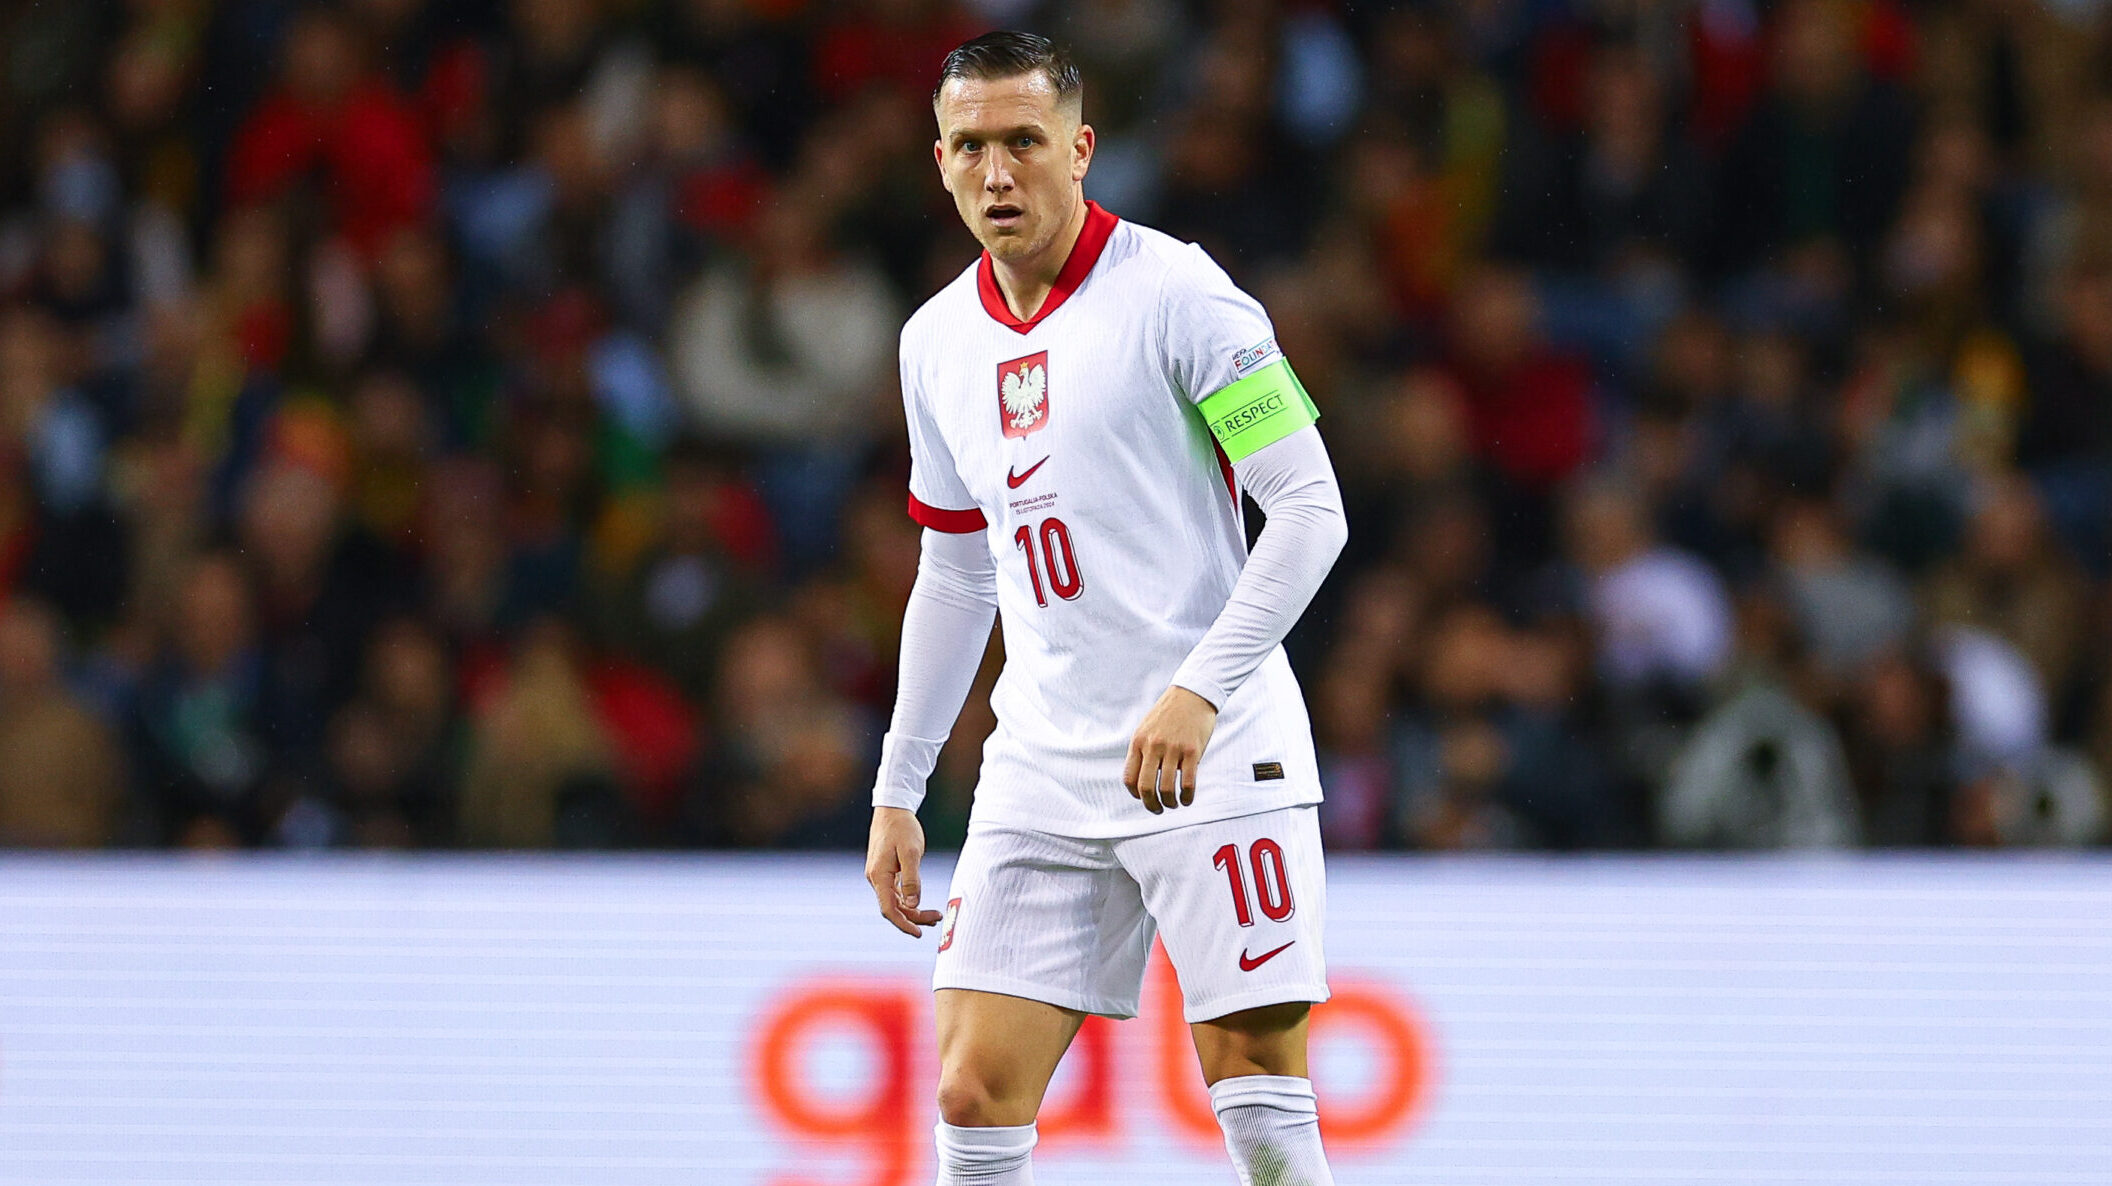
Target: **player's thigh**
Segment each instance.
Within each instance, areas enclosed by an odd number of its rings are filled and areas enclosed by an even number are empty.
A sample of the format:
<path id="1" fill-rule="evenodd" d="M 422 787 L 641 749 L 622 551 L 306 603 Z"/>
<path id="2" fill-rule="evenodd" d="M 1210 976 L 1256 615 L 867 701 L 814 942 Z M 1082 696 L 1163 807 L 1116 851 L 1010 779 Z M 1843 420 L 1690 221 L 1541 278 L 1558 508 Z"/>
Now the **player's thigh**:
<path id="1" fill-rule="evenodd" d="M 1205 1022 L 1264 1006 L 1327 1000 L 1324 943 L 1326 886 L 1316 807 L 1297 807 L 1174 829 L 1117 843 L 1117 856 L 1135 878 L 1179 977 L 1187 1022 Z"/>
<path id="2" fill-rule="evenodd" d="M 962 989 L 1022 998 L 1076 1012 L 1125 1017 L 1135 1016 L 1154 929 L 1136 883 L 1116 860 L 1112 844 L 1009 828 L 973 829 L 965 842 L 948 892 L 933 983 L 935 989 Z"/>
<path id="3" fill-rule="evenodd" d="M 1021 997 L 962 989 L 945 989 L 935 992 L 936 1024 L 941 1067 L 940 1106 L 950 1123 L 1021 1124 L 1032 1122 L 1057 1066 L 1081 1025 L 1086 1014 Z"/>

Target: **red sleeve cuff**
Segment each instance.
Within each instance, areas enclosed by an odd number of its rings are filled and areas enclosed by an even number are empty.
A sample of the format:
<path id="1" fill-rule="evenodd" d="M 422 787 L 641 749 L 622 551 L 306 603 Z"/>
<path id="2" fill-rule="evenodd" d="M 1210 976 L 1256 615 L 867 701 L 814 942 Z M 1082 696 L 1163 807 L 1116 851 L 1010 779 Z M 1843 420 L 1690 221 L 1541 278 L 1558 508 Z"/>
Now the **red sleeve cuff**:
<path id="1" fill-rule="evenodd" d="M 987 522 L 980 509 L 949 510 L 932 507 L 922 502 L 912 492 L 909 496 L 907 510 L 910 517 L 922 526 L 942 532 L 960 534 L 982 531 L 987 528 Z"/>

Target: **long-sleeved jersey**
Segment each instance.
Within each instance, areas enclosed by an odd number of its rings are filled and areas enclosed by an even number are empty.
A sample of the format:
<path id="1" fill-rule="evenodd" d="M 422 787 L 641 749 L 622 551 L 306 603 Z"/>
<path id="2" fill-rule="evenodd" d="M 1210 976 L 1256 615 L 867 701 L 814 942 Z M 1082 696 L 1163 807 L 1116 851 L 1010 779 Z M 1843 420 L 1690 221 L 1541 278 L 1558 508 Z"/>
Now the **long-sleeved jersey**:
<path id="1" fill-rule="evenodd" d="M 1084 230 L 1042 308 L 1027 322 L 1008 310 L 987 255 L 931 299 L 903 328 L 900 373 L 913 458 L 909 512 L 930 531 L 904 635 L 903 682 L 874 797 L 876 805 L 914 807 L 972 676 L 994 606 L 1001 616 L 1007 661 L 992 698 L 999 726 L 985 744 L 975 817 L 1083 838 L 1123 836 L 1320 801 L 1321 794 L 1307 708 L 1279 642 L 1310 599 L 1343 541 L 1340 496 L 1313 423 L 1316 412 L 1283 358 L 1264 310 L 1199 249 L 1089 206 Z M 1156 816 L 1121 784 L 1127 745 L 1145 713 L 1170 684 L 1190 688 L 1219 708 L 1192 805 Z M 1239 499 L 1246 485 L 1271 519 L 1250 559 Z"/>

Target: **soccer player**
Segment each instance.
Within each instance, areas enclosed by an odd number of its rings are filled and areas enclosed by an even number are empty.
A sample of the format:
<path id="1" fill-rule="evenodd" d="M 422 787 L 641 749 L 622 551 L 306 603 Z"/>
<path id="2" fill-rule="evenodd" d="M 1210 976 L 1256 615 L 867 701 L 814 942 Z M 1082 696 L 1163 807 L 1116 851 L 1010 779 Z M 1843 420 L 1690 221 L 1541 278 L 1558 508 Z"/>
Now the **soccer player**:
<path id="1" fill-rule="evenodd" d="M 1202 1070 L 1242 1183 L 1330 1184 L 1307 1067 L 1308 1009 L 1327 997 L 1322 946 L 1325 891 L 1316 806 L 1321 797 L 1308 713 L 1280 645 L 1346 540 L 1340 495 L 1307 398 L 1277 346 L 1268 317 L 1201 249 L 1120 219 L 1082 197 L 1096 135 L 1082 120 L 1079 72 L 1044 38 L 1002 31 L 971 40 L 946 57 L 934 98 L 939 176 L 985 253 L 903 327 L 899 368 L 912 450 L 909 511 L 923 527 L 921 564 L 903 623 L 898 697 L 878 774 L 866 872 L 884 917 L 911 936 L 940 927 L 935 983 L 940 1066 L 939 1184 L 1030 1184 L 1036 1114 L 1055 1067 L 1087 1014 L 1134 1017 L 1155 932 L 1173 958 Z M 999 724 L 986 743 L 971 824 L 943 913 L 924 906 L 918 871 L 925 841 L 914 810 L 979 664 L 995 612 L 1001 611 L 1007 662 L 992 697 Z M 1268 521 L 1248 555 L 1240 492 L 1254 495 Z"/>

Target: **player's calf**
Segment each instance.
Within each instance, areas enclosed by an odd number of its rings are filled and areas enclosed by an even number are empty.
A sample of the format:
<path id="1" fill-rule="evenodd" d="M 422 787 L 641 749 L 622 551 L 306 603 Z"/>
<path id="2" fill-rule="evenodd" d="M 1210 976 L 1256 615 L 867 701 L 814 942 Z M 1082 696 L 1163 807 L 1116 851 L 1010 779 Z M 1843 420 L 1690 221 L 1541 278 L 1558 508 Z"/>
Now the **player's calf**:
<path id="1" fill-rule="evenodd" d="M 1246 1010 L 1193 1025 L 1191 1030 L 1215 1111 L 1242 1186 L 1333 1186 L 1319 1134 L 1316 1098 L 1307 1075 L 1307 1038 L 1311 1007 L 1303 1002 L 1289 1002 Z"/>
<path id="2" fill-rule="evenodd" d="M 961 1127 L 941 1121 L 935 1128 L 939 1163 L 936 1186 L 1032 1186 L 1031 1153 L 1038 1139 L 1035 1124 L 994 1127 Z"/>
<path id="3" fill-rule="evenodd" d="M 1282 1075 L 1247 1075 L 1219 1080 L 1210 1087 L 1211 1100 L 1242 1186 L 1332 1186 L 1333 1180 L 1323 1152 L 1319 1130 L 1316 1097 L 1307 1078 Z"/>

